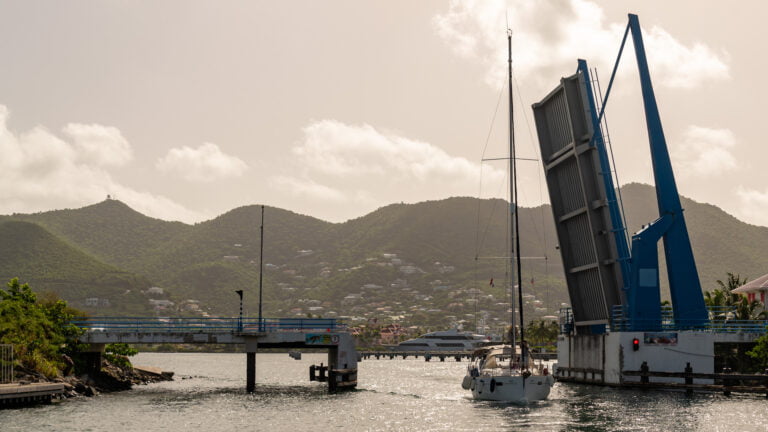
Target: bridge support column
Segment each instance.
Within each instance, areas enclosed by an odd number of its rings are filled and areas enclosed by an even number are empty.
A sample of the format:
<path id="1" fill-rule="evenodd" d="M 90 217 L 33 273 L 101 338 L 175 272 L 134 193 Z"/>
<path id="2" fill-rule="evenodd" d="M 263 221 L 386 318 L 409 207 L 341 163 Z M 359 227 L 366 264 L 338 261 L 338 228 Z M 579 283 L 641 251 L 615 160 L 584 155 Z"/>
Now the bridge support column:
<path id="1" fill-rule="evenodd" d="M 90 343 L 82 354 L 86 373 L 93 376 L 97 375 L 101 370 L 102 355 L 105 349 L 106 344 L 100 343 Z"/>
<path id="2" fill-rule="evenodd" d="M 256 355 L 258 347 L 258 339 L 255 337 L 246 337 L 245 345 L 246 349 L 246 390 L 249 394 L 255 391 L 256 365 Z"/>

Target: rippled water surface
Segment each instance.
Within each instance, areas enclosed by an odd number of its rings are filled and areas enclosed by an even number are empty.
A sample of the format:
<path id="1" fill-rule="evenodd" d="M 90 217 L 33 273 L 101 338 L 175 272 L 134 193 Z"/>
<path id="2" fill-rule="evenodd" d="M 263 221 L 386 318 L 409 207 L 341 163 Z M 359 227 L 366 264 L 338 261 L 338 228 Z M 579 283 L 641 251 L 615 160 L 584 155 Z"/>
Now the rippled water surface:
<path id="1" fill-rule="evenodd" d="M 176 372 L 176 381 L 134 387 L 131 391 L 65 401 L 48 406 L 0 411 L 0 431 L 197 431 L 308 431 L 346 430 L 483 431 L 511 430 L 552 431 L 768 431 L 768 401 L 758 396 L 686 395 L 681 393 L 622 390 L 599 387 L 556 384 L 548 400 L 527 406 L 512 406 L 473 401 L 460 385 L 467 362 L 425 362 L 421 359 L 365 360 L 359 364 L 358 390 L 332 395 L 327 394 L 325 385 L 308 381 L 308 366 L 327 361 L 324 354 L 305 354 L 300 361 L 290 359 L 287 354 L 258 354 L 257 359 L 257 392 L 245 394 L 245 354 L 138 354 L 134 364 L 155 366 Z"/>

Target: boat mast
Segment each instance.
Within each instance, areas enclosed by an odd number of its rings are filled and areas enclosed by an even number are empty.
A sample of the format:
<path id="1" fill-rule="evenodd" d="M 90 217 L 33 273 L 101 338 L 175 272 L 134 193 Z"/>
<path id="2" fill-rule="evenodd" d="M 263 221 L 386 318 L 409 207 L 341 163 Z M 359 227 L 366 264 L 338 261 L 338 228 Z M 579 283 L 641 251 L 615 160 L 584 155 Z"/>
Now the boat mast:
<path id="1" fill-rule="evenodd" d="M 509 107 L 509 149 L 510 157 L 509 161 L 510 169 L 510 189 L 511 209 L 512 215 L 511 222 L 512 226 L 511 257 L 514 261 L 514 266 L 513 274 L 516 274 L 516 280 L 518 288 L 517 294 L 520 322 L 521 358 L 521 364 L 524 368 L 527 363 L 527 355 L 524 343 L 524 329 L 522 285 L 520 251 L 518 205 L 515 138 L 514 119 L 513 89 L 512 66 L 512 31 L 508 28 L 508 85 Z M 512 355 L 515 356 L 514 305 L 514 299 L 512 306 L 513 313 L 511 321 L 512 325 Z M 512 291 L 514 294 L 514 285 Z"/>

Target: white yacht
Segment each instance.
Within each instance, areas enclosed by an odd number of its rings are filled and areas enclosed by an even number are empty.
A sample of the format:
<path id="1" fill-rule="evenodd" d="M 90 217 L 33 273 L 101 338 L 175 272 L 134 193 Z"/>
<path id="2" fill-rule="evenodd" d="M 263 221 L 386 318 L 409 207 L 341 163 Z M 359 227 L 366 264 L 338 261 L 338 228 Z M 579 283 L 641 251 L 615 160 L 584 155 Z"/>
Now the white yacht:
<path id="1" fill-rule="evenodd" d="M 431 332 L 420 336 L 416 338 L 404 341 L 397 345 L 391 347 L 392 350 L 401 351 L 473 351 L 485 345 L 490 342 L 490 338 L 484 335 L 476 334 L 466 331 L 460 331 L 456 329 L 451 330 Z"/>
<path id="2" fill-rule="evenodd" d="M 462 388 L 472 391 L 473 398 L 479 400 L 498 401 L 524 404 L 533 401 L 543 400 L 547 398 L 554 383 L 554 378 L 541 363 L 537 365 L 532 361 L 524 337 L 524 312 L 522 298 L 522 284 L 520 252 L 520 239 L 517 184 L 517 174 L 512 103 L 513 99 L 512 66 L 512 32 L 508 30 L 508 46 L 509 56 L 508 60 L 509 74 L 508 88 L 509 94 L 509 124 L 510 202 L 512 206 L 510 221 L 510 266 L 516 276 L 517 284 L 509 287 L 511 304 L 515 304 L 515 296 L 520 301 L 517 310 L 520 327 L 520 340 L 516 340 L 514 306 L 512 310 L 510 340 L 509 345 L 501 345 L 482 348 L 473 354 L 474 362 L 470 365 L 462 382 Z"/>
<path id="3" fill-rule="evenodd" d="M 524 361 L 519 345 L 516 350 L 515 356 L 511 356 L 512 350 L 510 345 L 496 345 L 479 349 L 473 355 L 473 362 L 469 366 L 465 377 L 462 383 L 462 388 L 472 391 L 473 398 L 478 400 L 499 401 L 523 404 L 534 401 L 545 400 L 555 382 L 553 377 L 543 363 L 536 364 L 528 355 Z"/>

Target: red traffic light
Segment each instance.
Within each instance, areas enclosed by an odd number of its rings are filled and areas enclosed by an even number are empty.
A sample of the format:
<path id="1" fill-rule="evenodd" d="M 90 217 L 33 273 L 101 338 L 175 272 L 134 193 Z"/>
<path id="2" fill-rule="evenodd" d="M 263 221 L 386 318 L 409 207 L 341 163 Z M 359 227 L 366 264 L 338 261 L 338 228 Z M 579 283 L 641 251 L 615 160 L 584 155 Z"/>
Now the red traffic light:
<path id="1" fill-rule="evenodd" d="M 638 351 L 639 349 L 639 344 L 640 346 L 639 340 L 638 338 L 634 338 L 632 341 L 633 351 Z"/>

